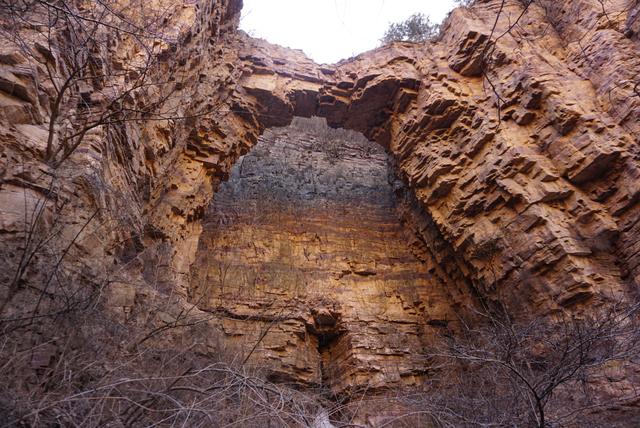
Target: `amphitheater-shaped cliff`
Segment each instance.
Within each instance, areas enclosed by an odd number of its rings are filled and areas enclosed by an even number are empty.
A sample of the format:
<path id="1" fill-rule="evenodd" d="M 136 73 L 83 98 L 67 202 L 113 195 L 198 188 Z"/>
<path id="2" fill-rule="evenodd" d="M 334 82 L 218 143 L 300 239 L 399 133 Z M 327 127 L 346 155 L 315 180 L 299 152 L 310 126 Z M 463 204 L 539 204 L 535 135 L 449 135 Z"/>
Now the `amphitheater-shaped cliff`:
<path id="1" fill-rule="evenodd" d="M 394 43 L 333 65 L 317 65 L 301 53 L 251 38 L 237 29 L 242 0 L 161 1 L 152 3 L 115 1 L 103 3 L 77 1 L 0 4 L 3 43 L 0 49 L 0 247 L 3 263 L 0 299 L 4 364 L 0 416 L 11 424 L 147 425 L 168 423 L 328 426 L 430 424 L 453 416 L 412 395 L 415 391 L 446 390 L 430 352 L 443 337 L 454 341 L 473 325 L 495 325 L 496 321 L 555 323 L 634 306 L 640 274 L 640 23 L 640 3 L 630 0 L 480 0 L 450 13 L 436 39 L 426 43 Z M 601 359 L 595 380 L 581 380 L 609 403 L 591 406 L 585 421 L 550 404 L 551 419 L 560 426 L 585 423 L 631 426 L 638 422 L 636 354 Z M 354 133 L 332 131 L 295 117 L 315 117 Z M 567 403 L 573 400 L 570 390 L 552 390 L 537 403 L 546 406 L 554 393 Z M 531 405 L 526 422 L 545 425 L 540 406 Z M 363 397 L 391 392 L 394 399 L 367 405 Z M 211 410 L 189 395 L 213 393 L 234 392 L 206 400 Z M 595 361 L 580 344 L 581 368 Z M 627 311 L 623 323 L 634 326 L 635 310 Z M 107 397 L 120 404 L 92 406 Z M 226 383 L 207 386 L 207 375 Z M 490 413 L 495 424 L 507 423 Z"/>

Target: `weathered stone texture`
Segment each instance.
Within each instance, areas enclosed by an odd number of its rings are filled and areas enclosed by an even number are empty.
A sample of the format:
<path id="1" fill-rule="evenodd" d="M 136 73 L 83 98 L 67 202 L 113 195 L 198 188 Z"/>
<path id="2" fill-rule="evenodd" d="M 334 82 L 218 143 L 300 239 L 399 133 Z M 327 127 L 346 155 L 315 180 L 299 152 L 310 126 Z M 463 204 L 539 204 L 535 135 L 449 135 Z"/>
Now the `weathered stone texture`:
<path id="1" fill-rule="evenodd" d="M 403 200 L 397 196 L 401 186 L 390 171 L 389 160 L 380 147 L 363 139 L 350 141 L 324 130 L 324 138 L 296 128 L 268 130 L 253 149 L 236 163 L 228 181 L 221 186 L 204 218 L 204 228 L 192 274 L 191 299 L 199 308 L 217 315 L 229 340 L 243 344 L 247 355 L 252 351 L 250 362 L 270 365 L 273 378 L 330 387 L 336 392 L 359 387 L 375 388 L 417 384 L 426 371 L 422 354 L 435 328 L 446 326 L 454 317 L 449 287 L 428 269 L 435 264 L 420 259 L 405 239 L 413 232 L 401 224 L 398 210 Z"/>
<path id="2" fill-rule="evenodd" d="M 524 1 L 483 0 L 451 12 L 437 41 L 421 44 L 395 43 L 332 65 L 316 65 L 300 52 L 285 49 L 236 31 L 242 2 L 237 0 L 166 3 L 168 37 L 159 54 L 163 60 L 153 79 L 161 82 L 170 72 L 177 88 L 169 98 L 176 117 L 122 124 L 115 130 L 99 126 L 60 168 L 43 163 L 49 124 L 51 88 L 37 79 L 44 71 L 9 44 L 0 47 L 0 232 L 3 284 L 10 284 L 21 262 L 26 219 L 44 205 L 39 221 L 44 235 L 54 229 L 63 236 L 41 250 L 17 289 L 1 288 L 1 299 L 20 291 L 13 305 L 33 301 L 31 285 L 47 283 L 50 268 L 60 269 L 69 283 L 84 282 L 98 289 L 113 287 L 111 301 L 118 310 L 146 302 L 135 296 L 179 295 L 183 306 L 202 314 L 220 310 L 226 313 L 221 326 L 230 342 L 255 343 L 265 329 L 278 323 L 258 354 L 270 359 L 281 376 L 312 384 L 320 382 L 319 360 L 341 361 L 331 383 L 342 389 L 363 376 L 377 384 L 411 381 L 423 375 L 414 356 L 427 341 L 424 331 L 470 313 L 467 306 L 477 299 L 500 302 L 514 317 L 586 310 L 623 298 L 637 289 L 640 278 L 640 207 L 638 5 L 621 0 L 537 1 L 525 11 Z M 355 192 L 361 202 L 337 198 L 348 183 L 382 162 L 381 154 L 356 154 L 342 172 L 325 158 L 328 147 L 316 152 L 311 137 L 273 147 L 300 165 L 308 149 L 328 180 L 310 193 L 309 177 L 286 162 L 264 166 L 274 178 L 273 168 L 295 168 L 288 180 L 299 203 L 278 202 L 258 212 L 271 217 L 261 222 L 250 206 L 238 206 L 240 223 L 215 224 L 208 209 L 219 187 L 267 128 L 287 125 L 294 116 L 325 116 L 331 126 L 357 130 L 386 149 L 403 184 L 398 209 L 402 224 L 396 223 L 380 195 Z M 127 34 L 118 34 L 108 52 L 114 66 L 139 54 Z M 225 248 L 237 253 L 225 292 L 210 270 L 226 260 Z M 59 61 L 61 47 L 38 48 L 35 39 L 26 38 L 42 60 Z M 163 95 L 153 89 L 136 95 L 135 103 L 151 103 Z M 349 210 L 352 221 L 332 225 L 338 210 Z M 262 313 L 253 332 L 245 330 L 248 319 Z M 60 255 L 84 226 L 84 232 L 58 263 Z M 487 68 L 478 53 L 492 52 Z M 303 195 L 323 196 L 314 203 L 306 203 Z M 224 207 L 224 191 L 213 203 Z M 162 326 L 163 311 L 151 320 Z M 242 296 L 233 303 L 226 293 Z M 313 287 L 301 280 L 313 276 Z M 602 13 L 602 4 L 616 13 Z M 520 15 L 519 25 L 506 31 Z"/>
<path id="3" fill-rule="evenodd" d="M 519 2 L 508 2 L 492 36 L 502 35 L 492 50 L 494 59 L 485 79 L 477 77 L 477 54 L 490 34 L 500 2 L 481 2 L 472 9 L 457 9 L 448 20 L 439 43 L 422 46 L 398 43 L 338 64 L 335 71 L 306 72 L 295 79 L 310 82 L 325 76 L 318 94 L 318 114 L 328 117 L 330 124 L 358 130 L 390 149 L 402 174 L 445 240 L 452 248 L 467 279 L 488 297 L 545 312 L 586 302 L 605 302 L 629 291 L 627 269 L 619 270 L 615 248 L 617 239 L 637 241 L 635 233 L 619 230 L 619 217 L 636 203 L 635 137 L 604 109 L 592 81 L 586 79 L 564 55 L 559 38 L 539 36 L 541 18 L 539 7 L 526 12 L 521 24 L 528 33 L 517 37 L 506 33 L 507 17 L 520 15 L 524 7 Z M 271 95 L 286 103 L 296 99 L 288 67 L 275 62 Z M 479 248 L 492 247 L 492 254 L 477 255 Z M 539 43 L 522 43 L 527 37 L 540 39 Z M 257 55 L 250 61 L 266 63 L 266 59 Z M 257 52 L 265 52 L 264 43 L 258 42 Z M 244 88 L 258 83 L 250 77 Z M 266 105 L 278 104 L 272 98 Z"/>

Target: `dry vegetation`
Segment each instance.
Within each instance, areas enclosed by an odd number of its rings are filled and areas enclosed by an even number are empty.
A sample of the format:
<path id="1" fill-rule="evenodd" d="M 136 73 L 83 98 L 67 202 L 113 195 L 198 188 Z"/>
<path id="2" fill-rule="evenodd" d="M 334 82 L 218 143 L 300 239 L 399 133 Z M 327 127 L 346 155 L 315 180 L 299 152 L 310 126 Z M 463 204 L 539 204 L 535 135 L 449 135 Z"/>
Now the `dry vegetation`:
<path id="1" fill-rule="evenodd" d="M 109 227 L 126 227 L 126 223 L 105 223 L 96 214 L 69 231 L 61 219 L 65 207 L 53 208 L 44 198 L 34 206 L 25 229 L 25 248 L 15 269 L 13 294 L 4 296 L 0 323 L 0 413 L 3 426 L 256 426 L 320 426 L 330 419 L 338 426 L 351 426 L 357 415 L 372 414 L 382 426 L 566 426 L 598 423 L 602 409 L 622 408 L 639 400 L 636 378 L 624 379 L 639 362 L 640 340 L 637 306 L 624 306 L 578 318 L 559 318 L 552 322 L 538 317 L 526 323 L 512 321 L 500 308 L 478 311 L 475 323 L 461 321 L 461 330 L 448 332 L 437 338 L 423 358 L 430 371 L 429 382 L 420 390 L 371 391 L 357 389 L 337 398 L 325 390 L 302 389 L 268 381 L 268 369 L 247 365 L 250 354 L 278 320 L 270 324 L 252 348 L 228 349 L 212 314 L 198 311 L 199 300 L 187 305 L 169 286 L 152 282 L 150 290 L 137 290 L 134 302 L 126 296 L 127 284 L 113 284 L 105 272 L 100 283 L 91 281 L 60 263 L 66 257 L 75 258 L 73 252 Z M 619 391 L 600 390 L 613 379 Z M 488 257 L 493 244 L 477 256 Z"/>
<path id="2" fill-rule="evenodd" d="M 585 423 L 583 418 L 598 418 L 596 411 L 637 402 L 639 392 L 633 388 L 635 379 L 629 379 L 620 395 L 597 390 L 603 379 L 624 376 L 629 366 L 637 365 L 640 352 L 637 306 L 627 306 L 581 318 L 558 319 L 552 324 L 538 318 L 525 324 L 516 323 L 494 311 L 481 311 L 486 322 L 440 338 L 424 359 L 434 375 L 422 391 L 393 391 L 378 397 L 354 390 L 349 397 L 333 397 L 325 391 L 305 391 L 267 381 L 259 368 L 246 367 L 247 356 L 240 350 L 226 349 L 210 316 L 197 310 L 197 304 L 187 305 L 159 284 L 148 293 L 145 301 L 128 304 L 123 318 L 109 306 L 112 272 L 89 273 L 90 265 L 68 269 L 63 262 L 75 252 L 118 227 L 134 227 L 126 217 L 117 222 L 105 220 L 99 210 L 72 226 L 62 220 L 74 209 L 72 202 L 54 198 L 58 184 L 54 178 L 46 196 L 31 203 L 27 198 L 21 248 L 5 265 L 7 282 L 0 297 L 0 426 L 67 426 L 90 427 L 115 426 L 327 426 L 328 419 L 346 421 L 340 426 L 351 426 L 357 409 L 390 413 L 379 426 L 565 426 Z M 170 117 L 180 110 L 171 97 L 177 83 L 169 75 L 166 82 L 148 81 L 158 65 L 158 49 L 172 40 L 160 31 L 163 15 L 143 14 L 134 20 L 128 9 L 115 12 L 104 2 L 90 2 L 94 9 L 78 9 L 75 2 L 57 2 L 0 0 L 3 42 L 14 43 L 41 73 L 38 85 L 47 94 L 50 119 L 44 161 L 59 167 L 99 126 L 115 137 L 127 121 Z M 112 36 L 104 27 L 129 34 L 140 55 L 114 69 L 108 50 Z M 341 139 L 356 140 L 353 132 L 329 130 L 318 119 L 294 122 L 294 127 L 313 132 L 328 144 Z M 141 100 L 151 91 L 156 102 L 146 106 Z M 18 28 L 32 29 L 23 37 Z"/>
<path id="3" fill-rule="evenodd" d="M 15 47 L 21 56 L 13 61 L 25 60 L 29 72 L 22 77 L 33 80 L 45 98 L 34 100 L 35 95 L 25 91 L 16 94 L 30 102 L 39 103 L 47 112 L 48 134 L 44 161 L 57 169 L 78 147 L 91 141 L 91 134 L 101 130 L 116 144 L 127 123 L 183 118 L 185 110 L 189 103 L 189 94 L 182 93 L 178 97 L 175 92 L 185 86 L 172 68 L 167 67 L 166 57 L 175 47 L 177 34 L 175 30 L 169 31 L 166 25 L 171 4 L 158 4 L 137 0 L 123 2 L 114 0 L 49 2 L 38 0 L 0 0 L 0 10 L 3 16 L 0 28 L 0 38 L 9 45 Z"/>

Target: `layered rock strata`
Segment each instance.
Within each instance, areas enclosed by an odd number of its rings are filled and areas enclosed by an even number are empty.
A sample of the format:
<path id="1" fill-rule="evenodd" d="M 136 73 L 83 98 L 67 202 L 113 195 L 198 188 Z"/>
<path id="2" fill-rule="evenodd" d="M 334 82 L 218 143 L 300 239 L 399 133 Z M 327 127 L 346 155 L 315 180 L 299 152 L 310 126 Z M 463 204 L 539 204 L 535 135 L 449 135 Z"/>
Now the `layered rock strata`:
<path id="1" fill-rule="evenodd" d="M 184 306 L 205 313 L 217 306 L 215 293 L 201 300 L 203 284 L 193 283 L 191 272 L 206 272 L 197 263 L 214 232 L 211 223 L 201 241 L 204 218 L 216 191 L 241 156 L 250 151 L 266 128 L 287 125 L 294 116 L 325 116 L 331 126 L 356 130 L 386 148 L 409 191 L 404 208 L 412 251 L 426 265 L 415 268 L 430 275 L 415 278 L 421 303 L 429 302 L 430 284 L 446 284 L 451 300 L 441 307 L 453 307 L 459 317 L 472 313 L 466 305 L 477 300 L 498 302 L 514 317 L 588 310 L 619 300 L 636 290 L 640 276 L 640 187 L 638 121 L 640 115 L 637 2 L 614 0 L 544 1 L 482 0 L 470 8 L 456 9 L 445 22 L 439 39 L 425 44 L 395 43 L 330 66 L 315 64 L 301 53 L 259 41 L 237 31 L 241 0 L 216 0 L 164 5 L 168 37 L 154 54 L 162 59 L 152 77 L 165 86 L 166 75 L 172 78 L 171 93 L 151 89 L 134 93 L 125 102 L 143 106 L 166 98 L 172 107 L 172 116 L 97 127 L 89 132 L 84 143 L 59 167 L 43 161 L 50 129 L 62 136 L 64 124 L 51 124 L 54 84 L 46 80 L 46 65 L 62 67 L 69 39 L 47 47 L 39 42 L 33 28 L 3 21 L 3 26 L 23 35 L 33 58 L 9 42 L 0 46 L 0 187 L 3 276 L 4 317 L 20 306 L 39 302 L 42 283 L 52 299 L 63 295 L 64 284 L 85 284 L 96 290 L 122 289 L 127 299 L 116 299 L 115 310 L 139 311 L 153 292 L 181 296 Z M 325 344 L 340 342 L 340 331 L 322 334 L 309 310 L 328 311 L 327 322 L 347 314 L 329 306 L 301 306 L 288 331 L 306 331 Z M 105 70 L 142 55 L 130 34 L 110 32 L 104 60 L 95 64 Z M 339 281 L 324 273 L 335 286 L 342 280 L 375 281 L 344 260 L 334 260 L 347 274 Z M 412 304 L 410 294 L 383 299 L 391 312 Z M 319 382 L 310 356 L 297 376 L 309 383 Z M 295 240 L 282 250 L 311 268 L 293 249 L 307 245 Z M 412 324 L 429 311 L 410 308 Z M 45 243 L 31 248 L 27 236 L 34 233 Z M 96 80 L 93 90 L 98 94 L 111 84 Z M 293 216 L 282 213 L 285 225 L 293 231 Z M 162 327 L 164 318 L 154 312 L 150 322 Z M 411 347 L 421 344 L 420 334 L 411 334 Z M 404 373 L 416 373 L 409 357 Z M 372 348 L 386 346 L 381 334 Z M 289 285 L 280 293 L 293 300 Z M 383 287 L 371 292 L 382 301 Z M 313 219 L 329 215 L 318 208 Z M 405 254 L 394 243 L 391 254 Z M 308 243 L 311 249 L 321 251 L 320 243 Z M 210 256 L 224 261 L 224 251 Z M 235 286 L 247 283 L 236 277 Z"/>
<path id="2" fill-rule="evenodd" d="M 418 385 L 425 372 L 424 349 L 435 326 L 445 326 L 453 317 L 446 288 L 413 251 L 406 238 L 412 233 L 400 220 L 398 189 L 401 185 L 390 170 L 388 158 L 381 147 L 358 136 L 344 136 L 327 129 L 303 131 L 306 122 L 298 120 L 296 127 L 269 129 L 252 150 L 236 163 L 227 182 L 221 185 L 204 217 L 204 228 L 192 273 L 191 300 L 201 309 L 216 315 L 229 342 L 241 345 L 247 362 L 270 366 L 272 379 L 328 387 L 335 393 L 358 387 L 376 388 Z"/>

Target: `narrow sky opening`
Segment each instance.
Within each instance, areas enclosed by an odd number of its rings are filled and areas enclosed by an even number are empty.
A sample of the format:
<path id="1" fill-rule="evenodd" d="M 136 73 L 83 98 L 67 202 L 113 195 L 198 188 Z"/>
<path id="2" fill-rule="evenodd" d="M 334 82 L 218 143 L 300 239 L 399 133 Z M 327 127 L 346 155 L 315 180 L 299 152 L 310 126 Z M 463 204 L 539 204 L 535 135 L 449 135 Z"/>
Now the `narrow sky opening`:
<path id="1" fill-rule="evenodd" d="M 380 45 L 380 41 L 390 23 L 403 21 L 414 13 L 422 13 L 434 22 L 441 22 L 454 6 L 454 0 L 427 1 L 423 0 L 244 0 L 244 6 L 240 28 L 251 35 L 289 48 L 300 49 L 317 63 L 334 63 L 372 49 Z"/>

